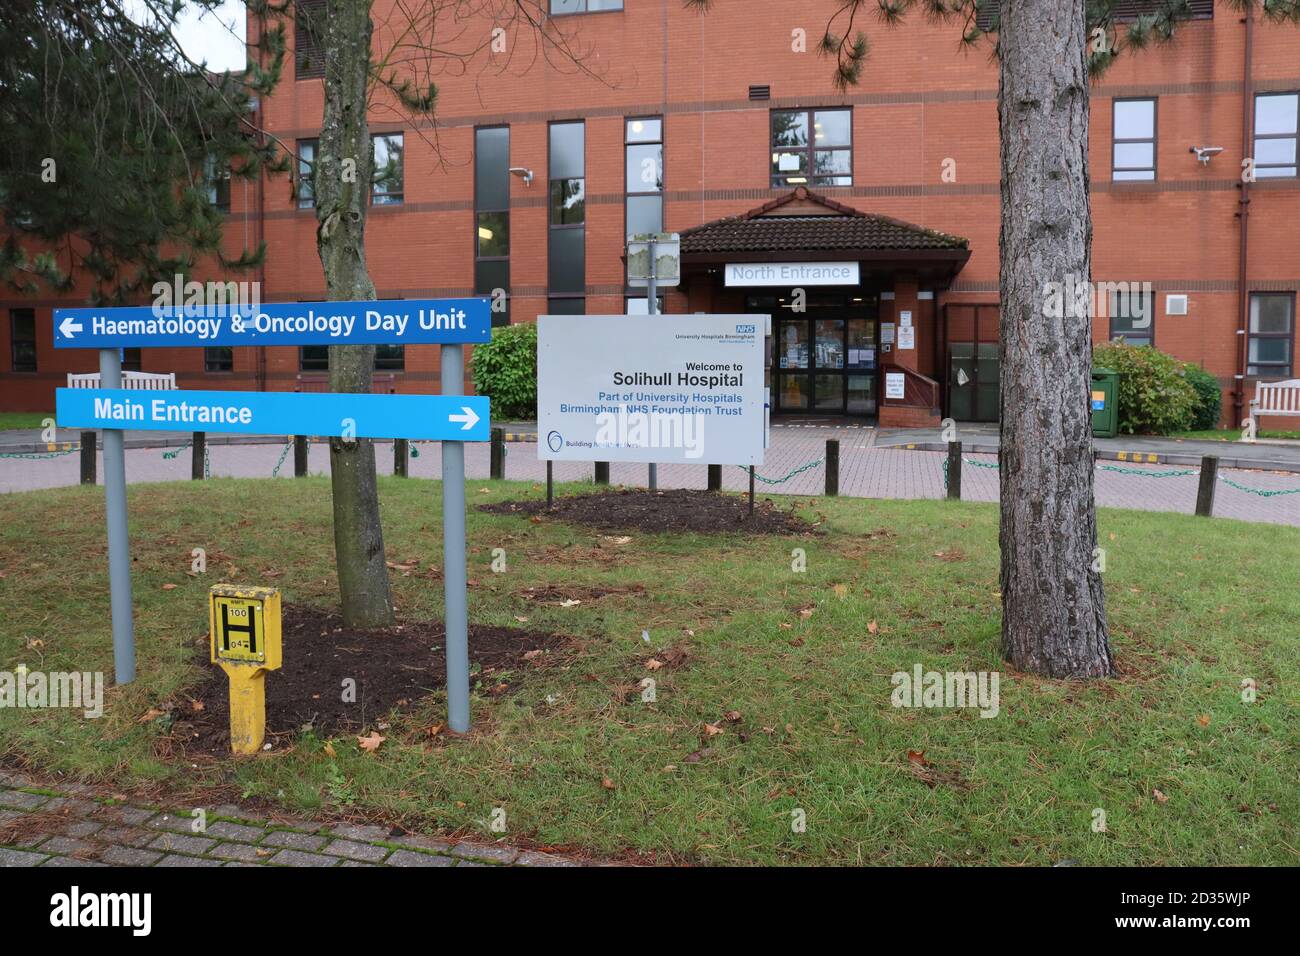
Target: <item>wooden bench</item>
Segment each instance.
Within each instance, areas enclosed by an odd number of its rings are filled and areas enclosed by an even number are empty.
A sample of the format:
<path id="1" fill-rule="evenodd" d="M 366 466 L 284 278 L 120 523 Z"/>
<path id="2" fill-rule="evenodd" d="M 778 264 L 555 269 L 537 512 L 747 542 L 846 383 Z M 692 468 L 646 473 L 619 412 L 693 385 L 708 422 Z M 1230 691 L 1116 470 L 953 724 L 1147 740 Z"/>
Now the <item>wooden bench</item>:
<path id="1" fill-rule="evenodd" d="M 139 390 L 177 390 L 175 373 L 151 373 L 122 371 L 122 389 Z M 68 373 L 68 388 L 85 388 L 98 389 L 100 385 L 100 372 L 79 374 Z"/>
<path id="2" fill-rule="evenodd" d="M 1258 431 L 1259 416 L 1277 416 L 1300 417 L 1300 378 L 1278 382 L 1256 382 L 1256 396 L 1250 403 L 1250 416 Z"/>

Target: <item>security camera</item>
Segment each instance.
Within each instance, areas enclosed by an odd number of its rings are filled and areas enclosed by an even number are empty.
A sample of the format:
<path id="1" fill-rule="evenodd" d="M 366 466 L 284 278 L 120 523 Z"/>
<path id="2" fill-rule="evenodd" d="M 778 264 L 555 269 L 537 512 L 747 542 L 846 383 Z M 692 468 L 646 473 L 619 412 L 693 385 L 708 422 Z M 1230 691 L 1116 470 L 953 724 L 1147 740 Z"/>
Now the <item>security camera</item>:
<path id="1" fill-rule="evenodd" d="M 508 170 L 510 174 L 520 177 L 523 181 L 525 186 L 530 186 L 533 179 L 533 173 L 531 169 L 520 167 L 513 167 Z"/>
<path id="2" fill-rule="evenodd" d="M 1222 147 L 1210 146 L 1205 147 L 1197 146 L 1191 146 L 1188 151 L 1196 154 L 1198 161 L 1203 165 L 1208 165 L 1211 158 L 1224 150 Z"/>

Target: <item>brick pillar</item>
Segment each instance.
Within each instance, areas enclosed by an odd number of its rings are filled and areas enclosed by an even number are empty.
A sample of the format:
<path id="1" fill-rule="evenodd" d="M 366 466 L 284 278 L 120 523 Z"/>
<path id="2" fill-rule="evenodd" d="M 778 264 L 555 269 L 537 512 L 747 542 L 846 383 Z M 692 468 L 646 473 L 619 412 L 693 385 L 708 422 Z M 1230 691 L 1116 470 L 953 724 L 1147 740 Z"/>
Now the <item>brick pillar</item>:
<path id="1" fill-rule="evenodd" d="M 898 343 L 899 333 L 903 326 L 902 316 L 904 312 L 910 312 L 913 329 L 917 329 L 920 319 L 917 294 L 918 282 L 914 275 L 903 273 L 897 273 L 894 280 L 894 313 L 892 319 L 895 323 L 895 341 L 892 351 L 885 357 L 890 363 L 919 372 L 920 336 L 915 334 L 915 347 L 910 350 L 900 349 Z"/>

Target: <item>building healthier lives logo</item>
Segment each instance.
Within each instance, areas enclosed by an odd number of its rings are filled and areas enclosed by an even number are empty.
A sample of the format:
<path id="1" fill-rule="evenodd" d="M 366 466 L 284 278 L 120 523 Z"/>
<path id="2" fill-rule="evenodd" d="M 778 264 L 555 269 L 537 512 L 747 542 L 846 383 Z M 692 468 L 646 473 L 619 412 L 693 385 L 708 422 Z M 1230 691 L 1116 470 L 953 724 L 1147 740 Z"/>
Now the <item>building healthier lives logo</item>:
<path id="1" fill-rule="evenodd" d="M 129 927 L 135 937 L 150 936 L 151 925 L 152 898 L 150 893 L 82 893 L 75 884 L 68 893 L 56 893 L 51 898 L 50 925 L 59 928 L 100 927 Z"/>

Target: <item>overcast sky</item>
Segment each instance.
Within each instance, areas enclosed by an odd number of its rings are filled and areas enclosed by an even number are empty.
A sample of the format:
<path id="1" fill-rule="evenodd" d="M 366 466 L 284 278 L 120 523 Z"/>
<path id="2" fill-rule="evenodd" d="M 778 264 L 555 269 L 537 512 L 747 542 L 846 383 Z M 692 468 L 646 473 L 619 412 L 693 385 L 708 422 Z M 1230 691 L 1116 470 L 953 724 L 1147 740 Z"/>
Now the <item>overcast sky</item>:
<path id="1" fill-rule="evenodd" d="M 191 5 L 182 13 L 174 33 L 188 56 L 197 62 L 206 61 L 208 68 L 214 71 L 241 70 L 246 66 L 246 9 L 243 0 L 225 0 L 218 9 L 200 17 L 201 9 Z M 136 18 L 140 9 L 138 5 L 131 15 Z M 131 11 L 131 3 L 126 8 Z"/>

